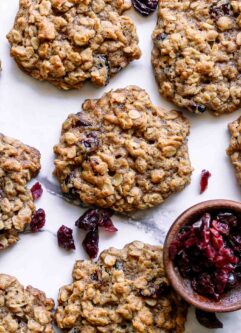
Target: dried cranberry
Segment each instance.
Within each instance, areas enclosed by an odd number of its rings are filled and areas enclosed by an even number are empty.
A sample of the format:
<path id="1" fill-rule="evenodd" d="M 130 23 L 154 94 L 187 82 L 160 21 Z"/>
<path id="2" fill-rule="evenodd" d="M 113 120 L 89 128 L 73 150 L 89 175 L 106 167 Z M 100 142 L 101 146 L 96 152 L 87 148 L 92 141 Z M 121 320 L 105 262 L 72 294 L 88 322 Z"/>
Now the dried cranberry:
<path id="1" fill-rule="evenodd" d="M 182 250 L 183 251 L 180 251 L 177 257 L 177 264 L 180 272 L 183 277 L 189 277 L 191 272 L 191 268 L 189 256 L 187 255 L 186 251 Z"/>
<path id="2" fill-rule="evenodd" d="M 229 212 L 223 212 L 225 213 L 220 213 L 217 215 L 217 219 L 220 223 L 229 224 L 227 225 L 231 228 L 233 228 L 237 226 L 237 216 L 236 216 L 233 214 Z"/>
<path id="3" fill-rule="evenodd" d="M 89 231 L 90 230 L 96 227 L 100 218 L 98 209 L 89 209 L 75 222 L 75 226 L 76 226 L 81 229 Z"/>
<path id="4" fill-rule="evenodd" d="M 217 300 L 219 298 L 217 293 L 215 291 L 215 286 L 212 280 L 212 279 L 211 275 L 205 272 L 196 277 L 192 280 L 192 286 L 195 291 L 200 294 L 205 295 L 209 297 L 213 298 Z"/>
<path id="5" fill-rule="evenodd" d="M 208 180 L 211 176 L 211 173 L 210 172 L 206 170 L 202 170 L 200 184 L 200 194 L 201 194 L 207 189 L 208 185 Z"/>
<path id="6" fill-rule="evenodd" d="M 67 227 L 63 225 L 62 225 L 57 232 L 57 235 L 58 245 L 63 248 L 69 250 L 75 250 L 75 245 L 73 237 L 73 231 L 72 229 Z"/>
<path id="7" fill-rule="evenodd" d="M 100 218 L 98 222 L 98 226 L 101 227 L 103 227 L 105 231 L 111 232 L 115 232 L 119 230 L 114 226 L 112 221 L 110 217 L 112 216 L 112 212 L 108 210 L 101 209 L 100 212 Z"/>
<path id="8" fill-rule="evenodd" d="M 163 32 L 164 33 L 161 33 L 156 36 L 156 40 L 159 41 L 163 41 L 169 36 L 167 34 Z"/>
<path id="9" fill-rule="evenodd" d="M 190 103 L 189 107 L 192 112 L 197 113 L 204 113 L 207 109 L 207 107 L 206 106 L 202 104 L 198 104 L 194 102 Z"/>
<path id="10" fill-rule="evenodd" d="M 41 208 L 34 212 L 32 219 L 30 223 L 30 228 L 32 232 L 37 232 L 44 227 L 46 219 L 45 211 Z"/>
<path id="11" fill-rule="evenodd" d="M 199 309 L 197 309 L 195 310 L 196 314 L 196 317 L 199 323 L 203 326 L 210 329 L 214 329 L 223 328 L 223 325 L 219 319 L 217 318 L 215 313 L 207 312 L 205 312 Z"/>
<path id="12" fill-rule="evenodd" d="M 229 1 L 224 3 L 220 5 L 218 4 L 222 1 L 218 1 L 216 2 L 210 6 L 209 13 L 212 19 L 216 20 L 221 17 L 224 16 L 230 16 L 232 12 L 231 6 L 229 2 Z"/>
<path id="13" fill-rule="evenodd" d="M 32 196 L 34 201 L 38 199 L 42 195 L 43 191 L 41 184 L 38 182 L 34 184 L 31 189 Z"/>
<path id="14" fill-rule="evenodd" d="M 212 223 L 212 227 L 216 230 L 221 234 L 226 235 L 228 235 L 230 231 L 230 228 L 228 224 L 226 223 L 221 222 L 217 220 L 213 220 Z"/>
<path id="15" fill-rule="evenodd" d="M 78 228 L 83 229 L 88 231 L 89 230 L 93 229 L 98 226 L 103 227 L 106 231 L 111 232 L 116 232 L 118 229 L 114 226 L 112 221 L 110 217 L 111 217 L 113 213 L 111 211 L 102 209 L 88 209 L 75 223 L 75 224 Z"/>
<path id="16" fill-rule="evenodd" d="M 96 133 L 94 132 L 89 132 L 91 133 L 86 134 L 86 138 L 81 140 L 80 143 L 83 146 L 86 153 L 90 153 L 95 152 L 98 148 L 100 144 L 99 140 Z"/>
<path id="17" fill-rule="evenodd" d="M 75 122 L 74 123 L 73 127 L 84 127 L 91 126 L 91 123 L 90 122 L 83 113 L 80 112 L 76 114 Z"/>
<path id="18" fill-rule="evenodd" d="M 96 228 L 95 228 L 91 230 L 87 233 L 85 238 L 82 243 L 84 248 L 91 259 L 93 259 L 97 257 L 99 249 L 98 247 L 99 243 L 99 234 L 97 226 Z"/>
<path id="19" fill-rule="evenodd" d="M 204 113 L 206 110 L 206 106 L 205 105 L 197 104 L 196 108 L 197 112 L 202 113 Z"/>
<path id="20" fill-rule="evenodd" d="M 233 247 L 235 251 L 240 252 L 241 250 L 241 236 L 239 235 L 231 235 L 229 239 L 230 243 Z"/>
<path id="21" fill-rule="evenodd" d="M 234 273 L 229 273 L 226 286 L 227 289 L 230 289 L 236 286 L 238 282 L 237 275 Z"/>
<path id="22" fill-rule="evenodd" d="M 156 9 L 158 4 L 158 0 L 132 0 L 132 4 L 136 11 L 142 15 L 145 16 L 147 16 L 154 12 Z"/>

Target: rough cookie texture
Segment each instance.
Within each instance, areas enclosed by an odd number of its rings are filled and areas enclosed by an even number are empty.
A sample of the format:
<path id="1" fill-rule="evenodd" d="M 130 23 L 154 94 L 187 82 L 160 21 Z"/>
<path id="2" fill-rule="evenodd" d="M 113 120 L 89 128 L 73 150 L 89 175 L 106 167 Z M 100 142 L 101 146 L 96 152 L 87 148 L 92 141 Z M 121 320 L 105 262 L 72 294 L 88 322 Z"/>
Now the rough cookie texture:
<path id="1" fill-rule="evenodd" d="M 77 261 L 73 271 L 73 283 L 60 289 L 58 300 L 59 304 L 56 313 L 57 325 L 66 332 L 85 333 L 95 333 L 99 332 L 106 333 L 130 333 L 134 332 L 145 333 L 183 333 L 185 325 L 187 306 L 172 290 L 165 275 L 162 256 L 162 247 L 147 245 L 136 241 L 126 246 L 121 250 L 110 248 L 102 253 L 96 264 L 90 261 Z"/>
<path id="2" fill-rule="evenodd" d="M 19 141 L 0 134 L 0 250 L 14 244 L 19 238 L 19 233 L 23 232 L 28 224 L 31 222 L 32 216 L 35 210 L 35 206 L 33 202 L 33 198 L 31 192 L 26 185 L 37 174 L 40 169 L 40 153 L 35 149 L 24 144 Z"/>
<path id="3" fill-rule="evenodd" d="M 241 105 L 241 1 L 218 0 L 159 0 L 158 22 L 153 34 L 154 47 L 152 54 L 152 61 L 155 75 L 159 88 L 160 94 L 172 101 L 177 105 L 196 113 L 203 113 L 207 108 L 216 116 L 237 110 Z"/>
<path id="4" fill-rule="evenodd" d="M 239 184 L 241 185 L 241 118 L 240 116 L 237 120 L 229 124 L 229 129 L 231 137 L 230 144 L 227 150 L 227 153 L 230 157 L 231 163 L 232 163 L 234 167 L 236 172 L 236 176 Z"/>
<path id="5" fill-rule="evenodd" d="M 52 299 L 48 299 L 43 292 L 30 286 L 24 288 L 14 277 L 0 273 L 0 332 L 5 333 L 55 333 L 51 323 L 52 321 L 52 311 L 54 307 L 54 303 Z"/>
<path id="6" fill-rule="evenodd" d="M 11 46 L 11 54 L 21 69 L 38 80 L 46 80 L 61 89 L 80 88 L 88 80 L 98 86 L 103 86 L 107 84 L 110 78 L 128 65 L 132 61 L 139 58 L 141 54 L 138 44 L 138 39 L 133 21 L 128 17 L 121 14 L 132 6 L 125 0 L 20 0 L 20 6 L 13 29 L 7 36 Z"/>
<path id="7" fill-rule="evenodd" d="M 63 124 L 60 143 L 53 148 L 56 155 L 55 164 L 55 174 L 60 182 L 63 193 L 77 197 L 84 203 L 88 205 L 95 205 L 121 212 L 127 212 L 154 206 L 163 202 L 163 200 L 173 193 L 181 190 L 189 183 L 192 170 L 189 159 L 186 138 L 189 133 L 189 121 L 176 111 L 167 111 L 153 106 L 147 93 L 134 85 L 127 88 L 111 91 L 98 100 L 86 100 L 82 106 L 83 110 L 81 113 L 71 114 Z"/>

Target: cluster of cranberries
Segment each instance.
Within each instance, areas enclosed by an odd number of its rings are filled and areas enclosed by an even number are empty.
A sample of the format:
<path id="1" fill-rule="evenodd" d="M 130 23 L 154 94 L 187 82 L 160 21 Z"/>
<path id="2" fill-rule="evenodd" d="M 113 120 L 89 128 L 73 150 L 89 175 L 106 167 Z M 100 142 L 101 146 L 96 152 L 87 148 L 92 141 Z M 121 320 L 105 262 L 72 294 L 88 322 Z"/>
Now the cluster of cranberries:
<path id="1" fill-rule="evenodd" d="M 37 232 L 44 227 L 46 219 L 45 211 L 44 210 L 40 208 L 41 209 L 36 210 L 33 215 L 30 224 L 30 228 L 32 232 Z M 35 201 L 39 198 L 40 198 L 43 192 L 43 190 L 41 184 L 38 182 L 34 184 L 30 191 L 31 191 L 34 202 Z"/>
<path id="2" fill-rule="evenodd" d="M 238 216 L 229 212 L 221 212 L 212 216 L 207 212 L 196 222 L 182 228 L 177 237 L 172 243 L 170 247 L 170 256 L 178 268 L 181 275 L 185 278 L 190 279 L 193 289 L 200 294 L 215 300 L 219 300 L 222 294 L 235 286 L 241 279 L 241 224 Z"/>
<path id="3" fill-rule="evenodd" d="M 94 258 L 98 255 L 99 247 L 99 227 L 103 227 L 105 231 L 110 232 L 116 232 L 117 228 L 113 224 L 112 219 L 111 221 L 112 212 L 108 210 L 100 209 L 88 209 L 75 223 L 76 226 L 81 229 L 87 231 L 87 233 L 83 241 L 83 246 L 90 258 Z"/>
<path id="4" fill-rule="evenodd" d="M 112 212 L 108 210 L 102 209 L 89 209 L 75 222 L 75 226 L 83 230 L 87 231 L 86 235 L 82 243 L 84 248 L 91 259 L 93 259 L 98 255 L 99 247 L 99 227 L 103 227 L 105 231 L 113 233 L 117 231 L 117 228 L 113 224 L 112 219 L 111 221 Z M 75 245 L 73 237 L 73 230 L 63 225 L 60 228 L 57 233 L 57 237 L 59 246 L 68 250 L 75 250 Z"/>

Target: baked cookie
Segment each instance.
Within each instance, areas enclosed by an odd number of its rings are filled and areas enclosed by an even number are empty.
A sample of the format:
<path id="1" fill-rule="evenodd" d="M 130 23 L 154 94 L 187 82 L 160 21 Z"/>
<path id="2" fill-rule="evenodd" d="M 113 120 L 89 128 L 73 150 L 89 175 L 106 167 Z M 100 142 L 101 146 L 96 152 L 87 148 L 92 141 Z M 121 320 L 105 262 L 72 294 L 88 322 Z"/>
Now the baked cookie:
<path id="1" fill-rule="evenodd" d="M 121 333 L 144 332 L 180 333 L 184 332 L 187 308 L 186 304 L 171 288 L 164 272 L 162 254 L 162 247 L 147 245 L 137 241 L 125 246 L 122 250 L 111 248 L 102 253 L 96 264 L 90 261 L 77 261 L 73 271 L 73 283 L 60 289 L 58 300 L 59 304 L 56 313 L 56 321 L 58 326 L 67 332 L 84 333 L 90 332 Z"/>
<path id="2" fill-rule="evenodd" d="M 126 0 L 20 0 L 20 7 L 13 28 L 7 37 L 11 46 L 11 54 L 24 72 L 39 80 L 45 80 L 62 89 L 80 88 L 87 80 L 98 86 L 103 86 L 107 84 L 109 79 L 135 59 L 140 58 L 141 52 L 138 46 L 138 39 L 134 24 L 131 19 L 123 14 L 132 5 Z"/>
<path id="3" fill-rule="evenodd" d="M 147 93 L 138 87 L 130 86 L 126 88 L 108 92 L 97 100 L 86 100 L 83 105 L 81 113 L 71 114 L 63 124 L 60 143 L 53 148 L 56 155 L 55 164 L 55 173 L 60 183 L 63 193 L 78 197 L 83 203 L 111 209 L 121 212 L 127 212 L 151 207 L 160 204 L 171 194 L 181 190 L 189 183 L 192 170 L 189 159 L 186 139 L 189 132 L 189 121 L 176 111 L 167 111 L 153 106 Z"/>
<path id="4" fill-rule="evenodd" d="M 240 116 L 237 120 L 230 123 L 228 127 L 230 132 L 231 138 L 229 148 L 228 146 L 227 152 L 228 156 L 230 156 L 231 163 L 232 163 L 234 167 L 236 172 L 236 176 L 239 184 L 241 185 L 241 118 Z"/>
<path id="5" fill-rule="evenodd" d="M 0 250 L 4 249 L 14 244 L 19 238 L 19 233 L 23 232 L 27 226 L 31 221 L 35 208 L 32 195 L 26 184 L 34 177 L 36 176 L 40 169 L 40 155 L 39 151 L 22 143 L 19 141 L 0 134 Z"/>
<path id="6" fill-rule="evenodd" d="M 195 113 L 202 113 L 207 109 L 217 116 L 237 110 L 241 105 L 241 23 L 240 19 L 241 9 L 241 1 L 219 0 L 175 0 L 171 1 L 159 0 L 158 22 L 153 34 L 154 47 L 152 54 L 152 61 L 155 75 L 159 88 L 160 94 L 172 101 L 178 106 Z"/>
<path id="7" fill-rule="evenodd" d="M 52 311 L 54 307 L 54 303 L 52 299 L 48 299 L 43 292 L 30 286 L 24 288 L 14 277 L 0 273 L 0 332 L 13 333 L 35 333 L 39 332 L 46 333 L 55 333 L 52 324 Z"/>

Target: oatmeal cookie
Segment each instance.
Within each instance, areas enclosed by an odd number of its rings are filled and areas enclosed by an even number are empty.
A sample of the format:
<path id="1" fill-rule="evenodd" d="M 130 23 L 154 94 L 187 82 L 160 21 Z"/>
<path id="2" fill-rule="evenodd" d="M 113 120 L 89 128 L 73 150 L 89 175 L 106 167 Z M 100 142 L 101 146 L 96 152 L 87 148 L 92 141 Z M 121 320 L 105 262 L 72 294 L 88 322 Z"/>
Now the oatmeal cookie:
<path id="1" fill-rule="evenodd" d="M 221 0 L 175 0 L 171 1 L 159 0 L 158 22 L 153 34 L 154 47 L 152 54 L 152 61 L 155 75 L 159 88 L 160 94 L 172 101 L 178 106 L 195 113 L 202 113 L 207 109 L 217 116 L 237 110 L 241 105 L 241 22 L 240 18 L 241 10 L 241 1 Z"/>
<path id="2" fill-rule="evenodd" d="M 239 184 L 241 185 L 241 117 L 239 117 L 239 118 L 228 125 L 231 137 L 230 144 L 227 150 L 228 157 L 229 155 L 230 157 L 231 163 L 232 163 L 234 167 L 236 172 L 236 176 Z"/>
<path id="3" fill-rule="evenodd" d="M 83 203 L 111 209 L 121 212 L 129 212 L 138 209 L 144 209 L 160 204 L 171 194 L 181 190 L 189 183 L 192 170 L 189 159 L 186 138 L 189 133 L 189 121 L 176 111 L 167 111 L 153 106 L 147 93 L 138 87 L 130 86 L 126 88 L 108 92 L 97 100 L 86 100 L 82 107 L 82 112 L 70 115 L 62 126 L 62 132 L 59 144 L 53 148 L 56 155 L 55 164 L 55 174 L 60 182 L 63 193 L 78 197 Z"/>
<path id="4" fill-rule="evenodd" d="M 27 226 L 31 221 L 35 208 L 32 195 L 26 184 L 34 177 L 36 176 L 40 169 L 40 153 L 35 149 L 24 144 L 19 141 L 0 134 L 0 250 L 4 249 L 14 244 L 19 238 L 19 233 L 23 232 Z"/>
<path id="5" fill-rule="evenodd" d="M 30 286 L 24 288 L 14 277 L 0 273 L 0 332 L 13 333 L 34 333 L 38 332 L 47 333 L 55 333 L 52 324 L 52 311 L 54 307 L 54 303 L 52 299 L 48 299 L 43 292 Z"/>
<path id="6" fill-rule="evenodd" d="M 79 89 L 87 80 L 98 86 L 103 86 L 107 84 L 109 79 L 135 59 L 140 58 L 141 52 L 138 46 L 138 39 L 134 24 L 131 19 L 122 14 L 132 6 L 126 0 L 20 0 L 20 7 L 13 28 L 7 37 L 11 46 L 11 54 L 24 72 L 39 80 L 45 80 L 64 90 L 74 88 Z"/>
<path id="7" fill-rule="evenodd" d="M 90 261 L 77 261 L 73 271 L 73 283 L 60 289 L 58 300 L 59 304 L 56 313 L 56 321 L 58 326 L 67 332 L 84 333 L 90 332 L 95 333 L 99 332 L 106 333 L 158 332 L 167 333 L 180 333 L 184 332 L 187 308 L 186 304 L 171 288 L 164 272 L 162 254 L 162 247 L 147 245 L 137 241 L 125 246 L 122 250 L 111 248 L 102 253 L 96 264 Z"/>

